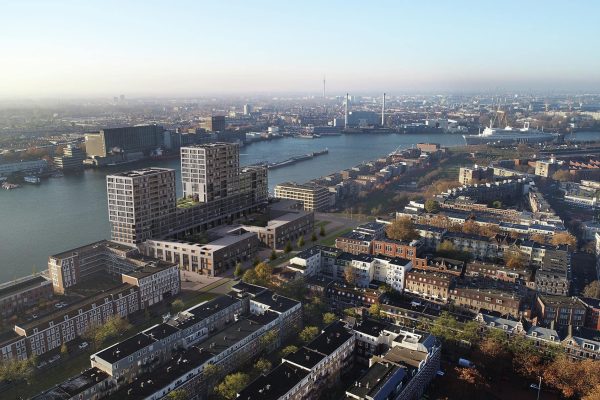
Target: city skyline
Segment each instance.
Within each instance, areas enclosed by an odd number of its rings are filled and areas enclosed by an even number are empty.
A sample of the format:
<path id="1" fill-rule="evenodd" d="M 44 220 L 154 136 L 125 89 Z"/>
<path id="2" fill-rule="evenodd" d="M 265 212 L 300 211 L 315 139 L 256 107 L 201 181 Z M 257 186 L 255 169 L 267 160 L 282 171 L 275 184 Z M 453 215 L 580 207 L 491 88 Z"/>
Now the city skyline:
<path id="1" fill-rule="evenodd" d="M 594 21 L 599 6 L 591 2 L 576 8 L 566 8 L 560 2 L 507 2 L 500 7 L 467 1 L 456 3 L 431 2 L 426 4 L 383 2 L 367 7 L 357 2 L 302 3 L 302 7 L 268 1 L 250 4 L 239 2 L 224 4 L 183 2 L 172 8 L 158 2 L 142 3 L 91 2 L 86 3 L 25 1 L 6 4 L 0 20 L 0 32 L 7 40 L 0 44 L 4 60 L 0 70 L 0 98 L 86 97 L 109 96 L 125 93 L 129 96 L 194 96 L 241 93 L 304 93 L 318 95 L 322 92 L 323 75 L 327 80 L 327 94 L 379 92 L 522 90 L 579 91 L 593 92 L 600 89 L 600 57 L 594 53 L 593 38 L 600 37 L 600 29 Z"/>

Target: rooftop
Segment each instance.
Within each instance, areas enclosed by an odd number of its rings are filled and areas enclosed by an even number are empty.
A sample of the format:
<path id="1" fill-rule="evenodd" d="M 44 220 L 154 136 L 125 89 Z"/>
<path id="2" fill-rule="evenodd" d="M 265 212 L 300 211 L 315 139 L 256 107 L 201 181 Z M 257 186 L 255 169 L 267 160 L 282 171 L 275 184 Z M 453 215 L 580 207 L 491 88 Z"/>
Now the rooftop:
<path id="1" fill-rule="evenodd" d="M 341 322 L 337 321 L 324 328 L 323 332 L 304 347 L 318 352 L 325 355 L 330 355 L 335 351 L 343 344 L 353 336 L 343 325 Z"/>
<path id="2" fill-rule="evenodd" d="M 170 361 L 164 364 L 152 371 L 144 374 L 135 379 L 130 383 L 126 385 L 106 398 L 116 400 L 126 399 L 131 400 L 139 400 L 144 399 L 166 387 L 181 377 L 183 377 L 196 368 L 202 365 L 214 356 L 210 353 L 196 347 L 191 347 L 181 353 L 173 355 Z"/>
<path id="3" fill-rule="evenodd" d="M 108 240 L 102 240 L 62 252 L 51 256 L 51 258 L 59 259 L 72 256 L 82 252 L 88 251 L 99 248 L 104 248 L 113 249 L 118 251 L 129 252 L 127 251 L 138 250 L 134 247 L 126 245 L 116 242 Z"/>
<path id="4" fill-rule="evenodd" d="M 374 239 L 373 235 L 354 231 L 350 231 L 339 236 L 336 240 L 341 238 L 353 240 L 367 241 L 371 241 Z"/>
<path id="5" fill-rule="evenodd" d="M 290 354 L 284 358 L 284 360 L 310 370 L 311 369 L 316 366 L 319 362 L 325 358 L 325 355 L 321 354 L 309 349 L 303 347 L 295 352 Z"/>
<path id="6" fill-rule="evenodd" d="M 103 350 L 92 356 L 93 357 L 97 357 L 108 362 L 108 363 L 112 364 L 129 356 L 157 341 L 144 333 L 139 333 L 125 340 Z"/>
<path id="7" fill-rule="evenodd" d="M 256 296 L 251 300 L 268 306 L 270 310 L 278 313 L 282 313 L 287 311 L 299 305 L 301 302 L 279 295 L 274 293 L 270 291 L 265 291 L 260 294 Z"/>
<path id="8" fill-rule="evenodd" d="M 4 284 L 0 285 L 0 298 L 7 297 L 20 292 L 38 287 L 44 284 L 51 284 L 51 282 L 42 276 L 38 275 L 31 277 L 26 277 L 30 279 L 21 279 L 14 281 L 8 282 Z"/>
<path id="9" fill-rule="evenodd" d="M 281 398 L 307 376 L 309 372 L 284 361 L 267 375 L 262 375 L 243 389 L 238 395 L 237 399 L 242 400 L 277 400 Z"/>
<path id="10" fill-rule="evenodd" d="M 95 367 L 85 370 L 80 374 L 67 380 L 64 382 L 48 390 L 33 397 L 32 400 L 58 400 L 75 398 L 86 390 L 100 382 L 104 381 L 109 375 Z"/>
<path id="11" fill-rule="evenodd" d="M 240 280 L 240 281 L 236 283 L 232 286 L 232 290 L 235 292 L 243 292 L 248 293 L 251 295 L 255 296 L 267 290 L 265 287 L 260 286 L 247 283 L 244 282 Z"/>
<path id="12" fill-rule="evenodd" d="M 364 319 L 356 324 L 353 328 L 355 331 L 371 336 L 378 337 L 382 331 L 386 329 L 386 324 L 374 320 L 368 319 Z"/>
<path id="13" fill-rule="evenodd" d="M 174 169 L 165 168 L 151 167 L 142 169 L 120 172 L 108 175 L 108 176 L 119 177 L 128 177 L 132 178 L 160 174 L 167 172 L 175 172 Z"/>
<path id="14" fill-rule="evenodd" d="M 406 369 L 390 363 L 375 362 L 367 371 L 354 385 L 349 388 L 346 392 L 352 395 L 353 398 L 357 397 L 361 399 L 370 399 L 381 398 L 378 394 L 382 389 L 386 388 L 389 381 L 393 379 L 394 384 L 389 386 L 388 390 L 391 391 L 395 389 L 406 375 Z M 384 397 L 388 393 L 383 393 Z"/>

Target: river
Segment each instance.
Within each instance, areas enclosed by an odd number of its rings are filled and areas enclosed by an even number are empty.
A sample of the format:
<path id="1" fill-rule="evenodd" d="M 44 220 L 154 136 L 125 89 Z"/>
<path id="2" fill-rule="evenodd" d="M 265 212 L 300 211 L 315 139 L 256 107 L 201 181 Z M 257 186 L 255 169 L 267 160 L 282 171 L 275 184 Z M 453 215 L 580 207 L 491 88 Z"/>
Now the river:
<path id="1" fill-rule="evenodd" d="M 148 161 L 100 170 L 87 170 L 78 174 L 69 174 L 62 178 L 45 180 L 39 185 L 27 185 L 12 191 L 0 190 L 0 282 L 12 279 L 45 269 L 49 255 L 109 237 L 105 185 L 105 176 L 110 173 L 137 168 L 155 166 L 177 169 L 178 194 L 181 196 L 179 159 L 158 161 Z M 420 142 L 432 142 L 447 146 L 463 145 L 464 141 L 460 135 L 437 134 L 433 135 L 387 134 L 351 134 L 310 139 L 287 138 L 248 144 L 241 149 L 240 162 L 245 165 L 266 161 L 280 161 L 294 156 L 328 148 L 330 153 L 306 161 L 269 171 L 269 187 L 271 191 L 275 184 L 289 180 L 302 182 L 388 154 L 399 147 L 406 148 Z M 587 133 L 577 133 L 577 140 L 600 140 L 600 133 Z"/>

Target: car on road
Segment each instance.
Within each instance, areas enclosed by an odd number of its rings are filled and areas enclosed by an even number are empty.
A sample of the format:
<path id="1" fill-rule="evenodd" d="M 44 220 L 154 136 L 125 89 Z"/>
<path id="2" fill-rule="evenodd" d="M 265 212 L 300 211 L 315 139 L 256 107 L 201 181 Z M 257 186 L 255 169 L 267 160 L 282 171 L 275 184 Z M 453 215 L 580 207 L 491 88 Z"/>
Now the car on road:
<path id="1" fill-rule="evenodd" d="M 47 362 L 45 361 L 41 361 L 37 366 L 38 369 L 40 369 L 44 368 L 47 364 Z"/>
<path id="2" fill-rule="evenodd" d="M 533 383 L 529 385 L 529 388 L 534 390 L 538 390 L 540 389 L 538 385 L 538 384 Z"/>
<path id="3" fill-rule="evenodd" d="M 84 349 L 88 347 L 88 342 L 82 342 L 82 343 L 78 345 L 79 349 Z"/>
<path id="4" fill-rule="evenodd" d="M 56 355 L 52 357 L 48 360 L 48 364 L 51 364 L 59 360 L 61 357 L 60 355 Z"/>

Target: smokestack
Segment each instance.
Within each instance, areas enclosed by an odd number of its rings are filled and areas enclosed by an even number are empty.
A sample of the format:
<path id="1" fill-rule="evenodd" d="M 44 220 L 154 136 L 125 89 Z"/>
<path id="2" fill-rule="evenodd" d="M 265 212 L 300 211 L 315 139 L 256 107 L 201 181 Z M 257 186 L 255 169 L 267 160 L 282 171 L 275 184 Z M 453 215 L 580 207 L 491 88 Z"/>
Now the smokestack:
<path id="1" fill-rule="evenodd" d="M 384 127 L 385 125 L 385 107 L 386 93 L 383 93 L 382 111 L 381 120 L 381 126 Z"/>
<path id="2" fill-rule="evenodd" d="M 348 92 L 346 95 L 345 110 L 344 128 L 347 128 L 348 126 L 348 109 L 349 97 Z"/>

